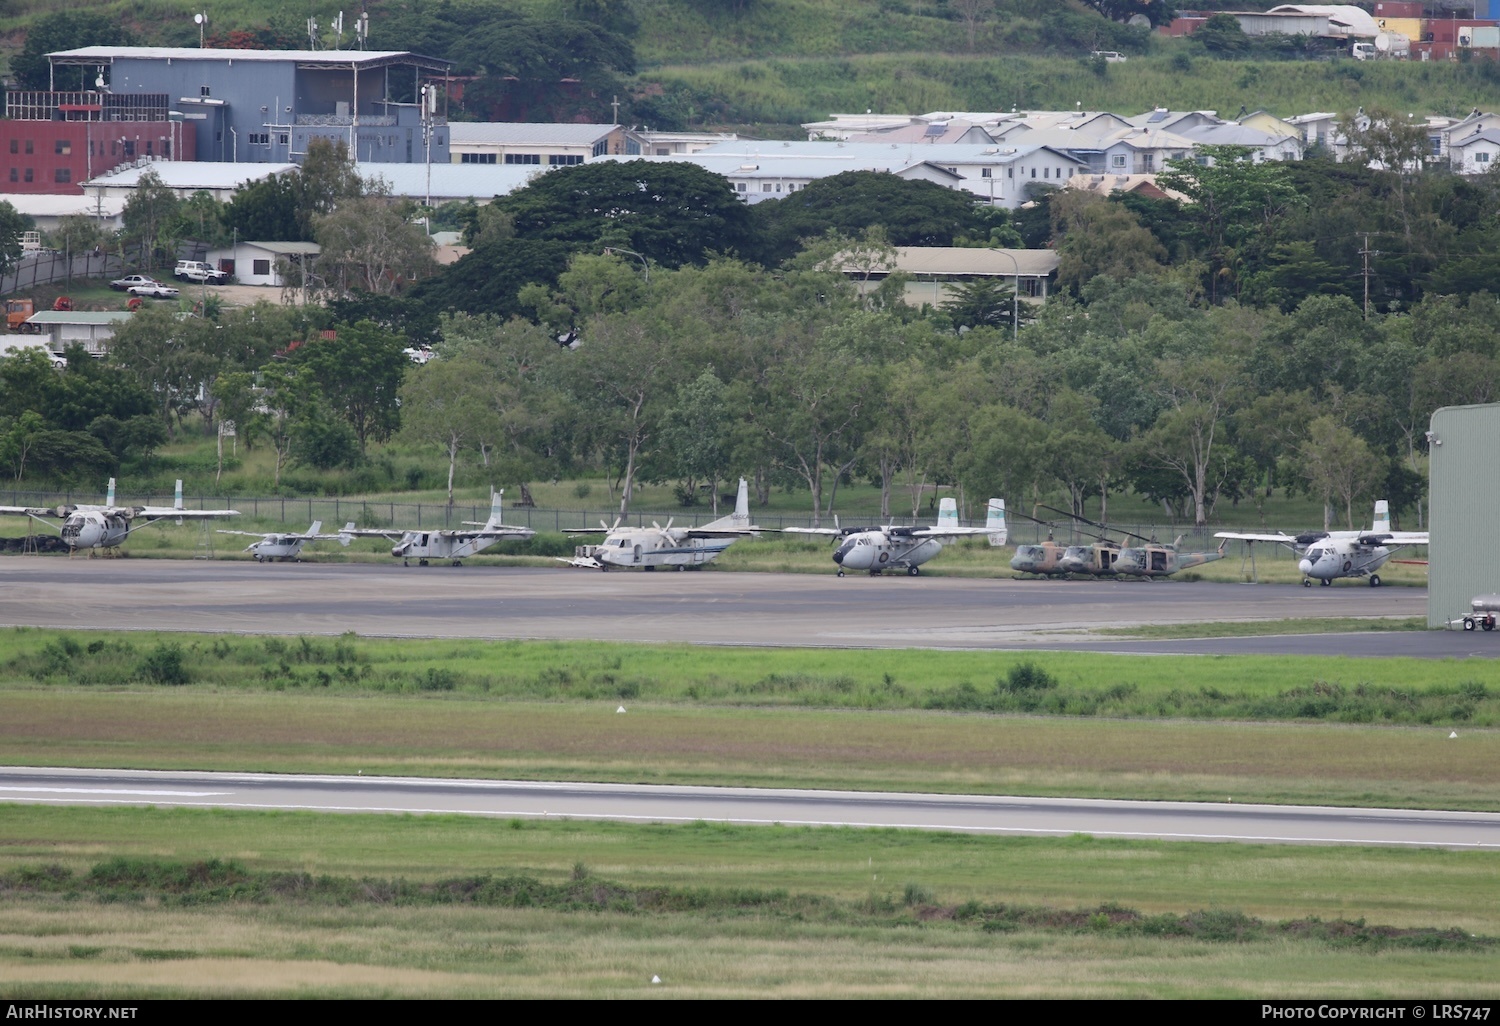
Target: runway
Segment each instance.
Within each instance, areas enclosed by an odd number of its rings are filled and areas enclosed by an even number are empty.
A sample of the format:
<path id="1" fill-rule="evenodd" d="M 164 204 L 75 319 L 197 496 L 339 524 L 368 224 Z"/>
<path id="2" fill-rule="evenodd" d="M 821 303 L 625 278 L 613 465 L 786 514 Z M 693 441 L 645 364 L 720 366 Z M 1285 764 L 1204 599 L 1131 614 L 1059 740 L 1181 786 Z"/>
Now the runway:
<path id="1" fill-rule="evenodd" d="M 1489 849 L 1500 849 L 1500 814 L 1432 811 L 947 795 L 464 780 L 90 770 L 0 767 L 0 801 L 59 805 L 208 807 L 228 809 L 404 814 L 454 814 L 492 817 L 571 818 L 663 823 L 709 821 L 730 823 L 923 829 L 1004 835 L 1055 836 L 1082 834 L 1109 838 Z"/>
<path id="2" fill-rule="evenodd" d="M 1024 581 L 965 578 L 700 572 L 603 573 L 559 569 L 331 564 L 262 564 L 223 561 L 74 559 L 34 556 L 0 558 L 0 626 L 216 631 L 515 639 L 559 639 L 872 648 L 1039 649 L 1137 653 L 1255 653 L 1490 658 L 1500 655 L 1500 633 L 1378 632 L 1157 641 L 1087 635 L 1096 628 L 1327 617 L 1412 617 L 1426 615 L 1426 592 L 1419 589 L 1352 585 L 1308 589 L 1297 586 L 1170 582 Z"/>

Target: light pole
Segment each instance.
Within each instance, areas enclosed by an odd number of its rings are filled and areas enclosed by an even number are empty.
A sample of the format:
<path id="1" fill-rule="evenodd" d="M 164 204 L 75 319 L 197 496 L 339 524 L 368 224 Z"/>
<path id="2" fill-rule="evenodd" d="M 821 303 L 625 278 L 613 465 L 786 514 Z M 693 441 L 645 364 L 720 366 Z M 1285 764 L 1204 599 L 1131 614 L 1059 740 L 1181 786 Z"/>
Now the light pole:
<path id="1" fill-rule="evenodd" d="M 1018 337 L 1019 315 L 1019 263 L 1014 254 L 1004 249 L 995 251 L 1010 260 L 1015 270 L 1013 281 L 1013 341 Z"/>
<path id="2" fill-rule="evenodd" d="M 619 247 L 607 247 L 602 251 L 606 255 L 613 255 L 617 253 L 624 254 L 636 257 L 642 262 L 645 282 L 649 286 L 649 265 L 645 257 L 641 254 L 637 252 Z"/>

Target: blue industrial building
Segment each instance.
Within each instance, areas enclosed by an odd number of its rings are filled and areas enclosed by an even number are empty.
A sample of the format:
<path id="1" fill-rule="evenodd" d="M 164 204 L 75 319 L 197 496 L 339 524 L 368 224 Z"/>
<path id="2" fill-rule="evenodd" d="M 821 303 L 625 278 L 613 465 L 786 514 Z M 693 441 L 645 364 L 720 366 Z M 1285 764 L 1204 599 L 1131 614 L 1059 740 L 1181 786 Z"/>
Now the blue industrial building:
<path id="1" fill-rule="evenodd" d="M 166 95 L 173 118 L 196 123 L 196 153 L 183 156 L 209 161 L 301 162 L 312 138 L 344 141 L 357 161 L 388 163 L 450 162 L 446 107 L 448 62 L 405 52 L 350 50 L 284 51 L 234 49 L 95 46 L 49 53 L 53 89 L 95 89 L 101 84 L 111 93 Z M 433 108 L 424 114 L 422 85 L 432 83 Z"/>

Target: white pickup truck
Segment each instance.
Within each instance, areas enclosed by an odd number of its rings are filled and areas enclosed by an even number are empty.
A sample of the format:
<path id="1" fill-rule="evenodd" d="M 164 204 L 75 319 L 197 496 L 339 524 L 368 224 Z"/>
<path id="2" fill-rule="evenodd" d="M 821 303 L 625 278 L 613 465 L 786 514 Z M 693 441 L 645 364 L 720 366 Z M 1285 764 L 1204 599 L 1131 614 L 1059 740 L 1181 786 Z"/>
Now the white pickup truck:
<path id="1" fill-rule="evenodd" d="M 176 263 L 173 273 L 174 277 L 180 280 L 198 283 L 222 284 L 228 281 L 228 275 L 215 269 L 206 263 L 199 261 L 181 260 Z"/>

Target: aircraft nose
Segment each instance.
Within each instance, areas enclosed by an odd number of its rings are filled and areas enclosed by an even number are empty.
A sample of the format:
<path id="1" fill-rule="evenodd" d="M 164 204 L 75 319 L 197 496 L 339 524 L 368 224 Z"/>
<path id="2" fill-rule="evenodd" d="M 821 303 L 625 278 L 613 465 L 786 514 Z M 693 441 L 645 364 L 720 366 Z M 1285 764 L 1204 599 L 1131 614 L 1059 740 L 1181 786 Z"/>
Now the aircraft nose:
<path id="1" fill-rule="evenodd" d="M 1313 567 L 1312 561 L 1304 557 L 1299 563 L 1298 566 L 1299 571 L 1304 575 L 1310 575 Z"/>
<path id="2" fill-rule="evenodd" d="M 833 553 L 832 558 L 837 565 L 842 565 L 849 550 L 847 546 L 841 546 Z"/>

